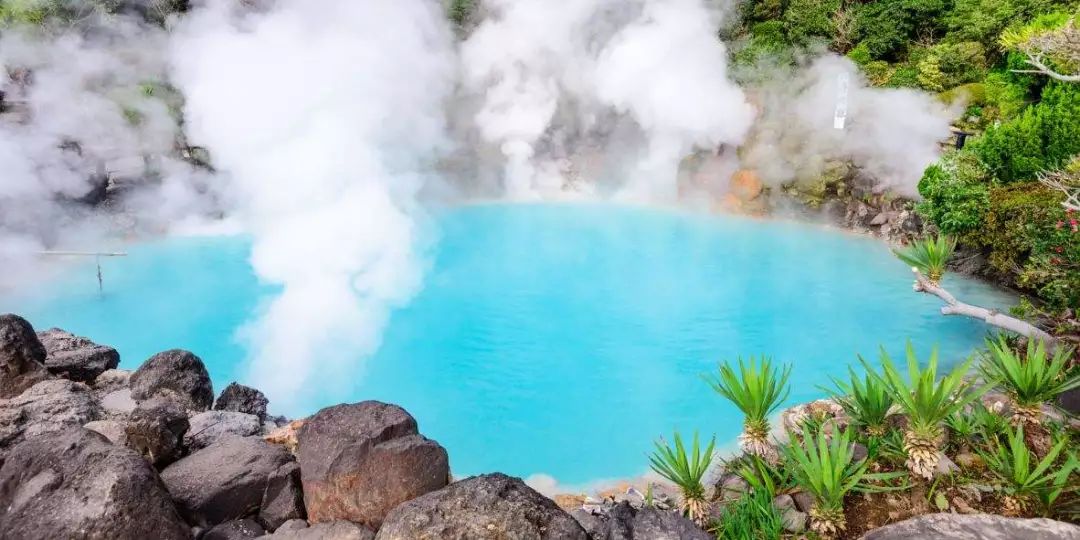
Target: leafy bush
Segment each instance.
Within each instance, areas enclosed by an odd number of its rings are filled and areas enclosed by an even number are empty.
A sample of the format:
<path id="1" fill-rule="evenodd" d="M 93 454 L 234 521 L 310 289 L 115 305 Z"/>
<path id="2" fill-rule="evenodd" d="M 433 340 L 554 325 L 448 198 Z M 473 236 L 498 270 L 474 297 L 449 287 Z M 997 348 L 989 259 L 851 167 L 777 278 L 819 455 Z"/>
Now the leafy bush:
<path id="1" fill-rule="evenodd" d="M 743 494 L 740 498 L 725 505 L 717 525 L 716 536 L 718 540 L 779 540 L 783 532 L 783 519 L 781 513 L 773 504 L 773 498 L 766 493 L 754 490 Z"/>
<path id="2" fill-rule="evenodd" d="M 988 46 L 992 45 L 1005 28 L 1017 21 L 1047 10 L 1053 1 L 1048 0 L 954 0 L 953 7 L 944 17 L 948 32 L 948 38 L 957 41 L 976 41 Z"/>
<path id="3" fill-rule="evenodd" d="M 792 489 L 796 485 L 789 469 L 780 465 L 771 463 L 755 455 L 748 455 L 736 469 L 736 473 L 756 492 L 768 493 L 770 501 L 782 492 Z"/>
<path id="4" fill-rule="evenodd" d="M 909 64 L 901 64 L 892 70 L 884 84 L 885 86 L 897 88 L 919 88 L 918 70 L 917 66 Z"/>
<path id="5" fill-rule="evenodd" d="M 787 36 L 793 44 L 805 46 L 817 42 L 830 42 L 835 34 L 836 28 L 834 17 L 841 6 L 841 0 L 789 0 L 783 16 L 783 20 Z"/>
<path id="6" fill-rule="evenodd" d="M 1027 183 L 990 190 L 990 204 L 981 233 L 977 238 L 989 250 L 989 262 L 992 267 L 1006 275 L 1013 276 L 1016 286 L 1035 292 L 1053 307 L 1080 307 L 1080 235 L 1075 232 L 1072 222 L 1076 220 L 1059 205 L 1062 195 L 1037 183 Z"/>
<path id="7" fill-rule="evenodd" d="M 683 511 L 686 515 L 699 524 L 704 524 L 706 516 L 705 490 L 702 479 L 712 462 L 715 443 L 714 437 L 703 452 L 700 448 L 698 434 L 695 432 L 690 453 L 688 454 L 679 433 L 675 432 L 673 437 L 674 441 L 674 449 L 663 440 L 655 442 L 656 451 L 650 456 L 650 466 L 657 473 L 678 486 L 681 490 Z"/>
<path id="8" fill-rule="evenodd" d="M 910 42 L 919 37 L 929 37 L 941 33 L 942 26 L 940 16 L 948 6 L 944 0 L 880 0 L 863 5 L 856 18 L 857 35 L 874 59 L 897 60 L 907 51 Z"/>
<path id="9" fill-rule="evenodd" d="M 1006 183 L 1031 180 L 1037 173 L 1060 167 L 1080 151 L 1080 86 L 1054 82 L 1047 85 L 1038 104 L 1027 108 L 1016 118 L 987 130 L 985 134 L 972 143 L 973 150 L 994 176 Z"/>

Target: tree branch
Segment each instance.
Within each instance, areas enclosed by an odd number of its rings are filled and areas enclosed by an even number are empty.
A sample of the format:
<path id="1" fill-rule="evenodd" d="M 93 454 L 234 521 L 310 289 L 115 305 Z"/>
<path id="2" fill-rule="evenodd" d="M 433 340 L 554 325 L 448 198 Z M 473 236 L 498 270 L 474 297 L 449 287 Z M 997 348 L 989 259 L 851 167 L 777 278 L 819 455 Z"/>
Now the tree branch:
<path id="1" fill-rule="evenodd" d="M 1016 73 L 1037 73 L 1045 75 L 1053 79 L 1064 82 L 1080 82 L 1080 74 L 1072 75 L 1067 75 L 1059 73 L 1044 64 L 1037 56 L 1030 53 L 1025 53 L 1027 57 L 1026 62 L 1037 69 L 1031 70 L 1010 70 Z"/>
<path id="2" fill-rule="evenodd" d="M 950 293 L 939 285 L 932 282 L 917 269 L 913 268 L 916 280 L 914 286 L 915 291 L 930 294 L 942 300 L 946 304 L 941 309 L 942 315 L 960 315 L 982 320 L 988 324 L 1023 336 L 1032 339 L 1042 340 L 1051 349 L 1056 348 L 1057 340 L 1048 333 L 1025 321 L 1002 313 L 998 311 L 972 305 L 959 301 Z"/>

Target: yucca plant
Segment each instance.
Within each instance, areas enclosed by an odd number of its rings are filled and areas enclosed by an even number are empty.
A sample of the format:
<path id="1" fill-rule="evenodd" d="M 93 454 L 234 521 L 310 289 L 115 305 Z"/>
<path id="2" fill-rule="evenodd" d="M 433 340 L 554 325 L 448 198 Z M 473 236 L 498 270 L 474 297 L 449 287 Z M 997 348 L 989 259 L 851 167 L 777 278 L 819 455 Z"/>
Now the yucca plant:
<path id="1" fill-rule="evenodd" d="M 955 448 L 966 448 L 970 446 L 973 439 L 979 432 L 980 427 L 978 422 L 974 416 L 964 411 L 958 411 L 946 417 L 945 423 L 952 432 L 953 437 L 949 439 L 955 442 Z"/>
<path id="2" fill-rule="evenodd" d="M 1055 471 L 1051 469 L 1068 444 L 1068 439 L 1060 439 L 1041 460 L 1025 444 L 1024 429 L 1021 424 L 1014 429 L 1007 429 L 1006 443 L 995 440 L 988 451 L 979 451 L 990 470 L 1003 482 L 1006 495 L 1004 504 L 1007 515 L 1020 515 L 1036 502 L 1040 504 L 1044 515 L 1048 513 L 1055 502 L 1068 488 L 1069 477 L 1077 467 L 1076 455 L 1070 454 L 1061 468 Z"/>
<path id="3" fill-rule="evenodd" d="M 756 455 L 747 455 L 734 471 L 745 481 L 754 492 L 764 492 L 770 495 L 770 500 L 780 494 L 790 491 L 796 485 L 789 469 L 779 464 L 771 463 Z"/>
<path id="4" fill-rule="evenodd" d="M 865 430 L 866 434 L 871 437 L 879 437 L 885 434 L 887 420 L 892 408 L 894 401 L 886 385 L 882 383 L 880 379 L 868 373 L 863 377 L 859 377 L 849 365 L 849 374 L 850 382 L 846 382 L 833 378 L 835 390 L 825 389 L 842 408 L 851 420 L 853 424 Z"/>
<path id="5" fill-rule="evenodd" d="M 944 434 L 943 423 L 946 418 L 958 412 L 985 393 L 988 387 L 974 388 L 964 378 L 974 358 L 969 358 L 958 366 L 948 376 L 937 379 L 938 353 L 936 348 L 932 351 L 926 367 L 921 369 L 912 346 L 909 342 L 906 350 L 908 374 L 907 381 L 900 373 L 885 350 L 881 350 L 882 374 L 875 372 L 864 359 L 859 358 L 869 372 L 881 379 L 908 418 L 908 422 L 904 435 L 904 449 L 908 457 L 906 464 L 912 475 L 930 480 L 941 456 L 940 448 Z"/>
<path id="6" fill-rule="evenodd" d="M 975 401 L 971 407 L 971 416 L 978 429 L 980 436 L 987 440 L 995 440 L 1000 436 L 1006 433 L 1009 424 L 1009 420 L 998 412 L 990 410 L 981 401 Z"/>
<path id="7" fill-rule="evenodd" d="M 720 364 L 718 375 L 705 375 L 704 379 L 715 391 L 735 404 L 744 413 L 744 431 L 739 437 L 740 447 L 746 453 L 759 456 L 771 461 L 777 459 L 777 452 L 769 440 L 770 429 L 768 417 L 777 410 L 790 393 L 787 383 L 792 369 L 789 364 L 780 369 L 774 367 L 770 358 L 763 356 L 757 362 L 752 356 L 747 363 L 739 358 L 737 371 L 728 363 Z"/>
<path id="8" fill-rule="evenodd" d="M 773 505 L 773 498 L 765 492 L 755 490 L 745 493 L 740 497 L 725 506 L 715 531 L 717 540 L 779 540 L 783 533 L 783 517 L 779 509 Z"/>
<path id="9" fill-rule="evenodd" d="M 1039 426 L 1042 422 L 1042 406 L 1055 400 L 1063 392 L 1080 387 L 1080 373 L 1070 373 L 1069 364 L 1073 351 L 1066 347 L 1059 347 L 1049 354 L 1044 343 L 1029 338 L 1025 354 L 1021 355 L 1011 348 L 1003 336 L 995 340 L 987 340 L 988 352 L 983 355 L 979 368 L 985 379 L 998 382 L 1014 402 L 1012 421 L 1014 425 Z"/>
<path id="10" fill-rule="evenodd" d="M 682 510 L 685 515 L 703 527 L 707 518 L 707 503 L 705 497 L 705 488 L 702 480 L 713 460 L 715 436 L 709 443 L 703 452 L 700 447 L 698 434 L 695 432 L 689 454 L 678 432 L 674 432 L 674 448 L 662 440 L 655 442 L 656 451 L 649 457 L 652 469 L 659 474 L 679 487 L 682 497 Z"/>
<path id="11" fill-rule="evenodd" d="M 946 272 L 946 265 L 955 250 L 956 241 L 944 235 L 938 235 L 934 237 L 914 241 L 908 246 L 902 249 L 894 250 L 894 254 L 901 260 L 924 275 L 931 283 L 938 284 Z"/>
<path id="12" fill-rule="evenodd" d="M 823 433 L 818 433 L 800 440 L 794 438 L 783 447 L 786 467 L 790 469 L 797 485 L 814 498 L 814 505 L 809 512 L 811 530 L 824 538 L 833 538 L 846 528 L 846 520 L 843 510 L 843 501 L 846 494 L 854 489 L 859 488 L 864 480 L 887 480 L 898 477 L 897 473 L 875 474 L 866 474 L 868 460 L 855 461 L 854 457 L 851 430 L 844 430 L 830 437 Z"/>

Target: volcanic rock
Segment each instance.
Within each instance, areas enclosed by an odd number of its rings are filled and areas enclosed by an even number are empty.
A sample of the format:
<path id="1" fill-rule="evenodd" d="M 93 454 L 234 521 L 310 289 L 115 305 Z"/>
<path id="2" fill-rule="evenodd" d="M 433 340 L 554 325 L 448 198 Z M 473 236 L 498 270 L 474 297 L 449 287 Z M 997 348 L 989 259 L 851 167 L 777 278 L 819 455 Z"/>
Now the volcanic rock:
<path id="1" fill-rule="evenodd" d="M 376 536 L 376 540 L 408 540 L 420 538 L 435 538 L 455 540 L 494 540 L 512 538 L 575 540 L 586 540 L 588 536 L 582 526 L 552 501 L 530 488 L 519 479 L 497 473 L 468 478 L 400 505 L 387 516 Z M 660 538 L 642 536 L 639 538 Z"/>
<path id="2" fill-rule="evenodd" d="M 40 436 L 19 444 L 9 453 L 0 470 L 0 538 L 25 540 L 72 538 L 190 540 L 191 534 L 172 504 L 168 495 L 150 466 L 132 450 L 109 443 L 102 435 L 77 427 Z"/>
<path id="3" fill-rule="evenodd" d="M 119 354 L 114 348 L 96 344 L 88 339 L 78 336 L 57 328 L 53 328 L 36 334 L 46 351 L 45 366 L 50 373 L 75 381 L 90 383 L 107 370 L 116 368 L 119 363 Z"/>
<path id="4" fill-rule="evenodd" d="M 294 462 L 289 462 L 280 467 L 268 477 L 258 516 L 259 520 L 270 530 L 275 530 L 288 521 L 306 518 L 301 481 L 301 473 L 299 465 Z"/>
<path id="5" fill-rule="evenodd" d="M 160 398 L 155 398 L 141 403 L 130 416 L 125 429 L 128 446 L 143 455 L 151 464 L 161 467 L 173 462 L 183 454 L 183 440 L 190 424 L 185 413 L 177 403 Z"/>
<path id="6" fill-rule="evenodd" d="M 1046 519 L 1014 519 L 997 515 L 983 514 L 968 515 L 944 513 L 937 513 L 920 516 L 874 530 L 863 536 L 861 540 L 1018 540 L 1080 540 L 1080 527 L 1067 523 Z"/>
<path id="7" fill-rule="evenodd" d="M 0 318 L 0 399 L 18 396 L 37 383 L 49 378 L 49 374 L 45 366 L 46 352 L 29 322 L 19 316 L 11 314 L 2 314 Z"/>
<path id="8" fill-rule="evenodd" d="M 224 438 L 166 467 L 161 473 L 161 478 L 189 523 L 205 527 L 258 514 L 271 477 L 284 465 L 293 461 L 292 456 L 282 448 L 253 437 L 241 438 Z"/>
<path id="9" fill-rule="evenodd" d="M 129 380 L 132 398 L 138 401 L 159 397 L 174 401 L 188 410 L 197 411 L 207 411 L 213 402 L 214 396 L 209 375 L 201 359 L 190 352 L 176 349 L 156 354 L 150 358 L 132 374 Z"/>
<path id="10" fill-rule="evenodd" d="M 570 513 L 581 524 L 591 540 L 711 540 L 712 536 L 696 526 L 693 522 L 673 512 L 650 507 L 636 508 L 624 501 L 603 514 L 596 515 L 582 509 Z"/>
<path id="11" fill-rule="evenodd" d="M 80 426 L 100 418 L 101 410 L 87 386 L 64 379 L 53 379 L 40 382 L 13 399 L 0 400 L 0 451 L 23 441 L 44 434 Z"/>
<path id="12" fill-rule="evenodd" d="M 304 497 L 309 518 L 312 523 L 343 519 L 378 529 L 388 512 L 402 503 L 445 486 L 449 479 L 448 457 L 444 448 L 434 441 L 419 435 L 415 419 L 400 407 L 375 401 L 366 401 L 355 404 L 344 404 L 323 409 L 305 421 L 298 434 L 298 454 L 302 474 Z"/>
<path id="13" fill-rule="evenodd" d="M 250 414 L 226 411 L 206 411 L 190 417 L 189 421 L 190 425 L 184 437 L 184 444 L 190 452 L 203 448 L 224 437 L 240 437 L 258 435 L 261 431 L 262 426 L 258 418 Z"/>
<path id="14" fill-rule="evenodd" d="M 348 521 L 334 521 L 315 524 L 309 527 L 297 528 L 287 528 L 283 527 L 267 538 L 275 540 L 372 540 L 376 537 L 374 532 L 364 527 Z"/>
<path id="15" fill-rule="evenodd" d="M 266 532 L 261 525 L 251 519 L 245 519 L 230 521 L 217 525 L 208 530 L 199 540 L 242 540 L 256 538 L 263 536 Z"/>
<path id="16" fill-rule="evenodd" d="M 263 393 L 258 390 L 232 382 L 224 389 L 214 405 L 213 410 L 241 412 L 259 417 L 260 422 L 266 418 L 268 400 Z"/>

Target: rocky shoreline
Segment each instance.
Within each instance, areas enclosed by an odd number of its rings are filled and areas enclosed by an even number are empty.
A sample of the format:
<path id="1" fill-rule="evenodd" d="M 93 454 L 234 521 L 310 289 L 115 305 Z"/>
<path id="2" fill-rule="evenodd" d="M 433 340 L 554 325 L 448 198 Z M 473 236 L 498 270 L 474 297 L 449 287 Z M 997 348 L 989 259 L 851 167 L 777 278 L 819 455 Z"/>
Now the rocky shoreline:
<path id="1" fill-rule="evenodd" d="M 216 397 L 203 361 L 189 351 L 171 350 L 154 355 L 133 372 L 118 370 L 119 356 L 114 349 L 54 328 L 37 334 L 28 322 L 16 315 L 0 315 L 0 539 L 75 538 L 238 540 L 248 538 L 343 540 L 446 538 L 467 539 L 707 539 L 713 536 L 671 509 L 675 505 L 663 496 L 580 500 L 569 512 L 519 479 L 496 472 L 453 481 L 448 453 L 438 442 L 421 435 L 416 419 L 397 405 L 371 401 L 327 407 L 306 418 L 292 421 L 268 415 L 268 400 L 259 390 L 231 383 Z M 1047 520 L 1010 520 L 996 516 L 932 515 L 885 527 L 867 536 L 876 540 L 910 538 L 1013 538 L 1080 538 L 1080 528 Z M 798 498 L 789 497 L 793 513 L 801 513 Z M 739 487 L 721 482 L 720 491 Z M 998 536 L 978 536 L 996 529 Z"/>

